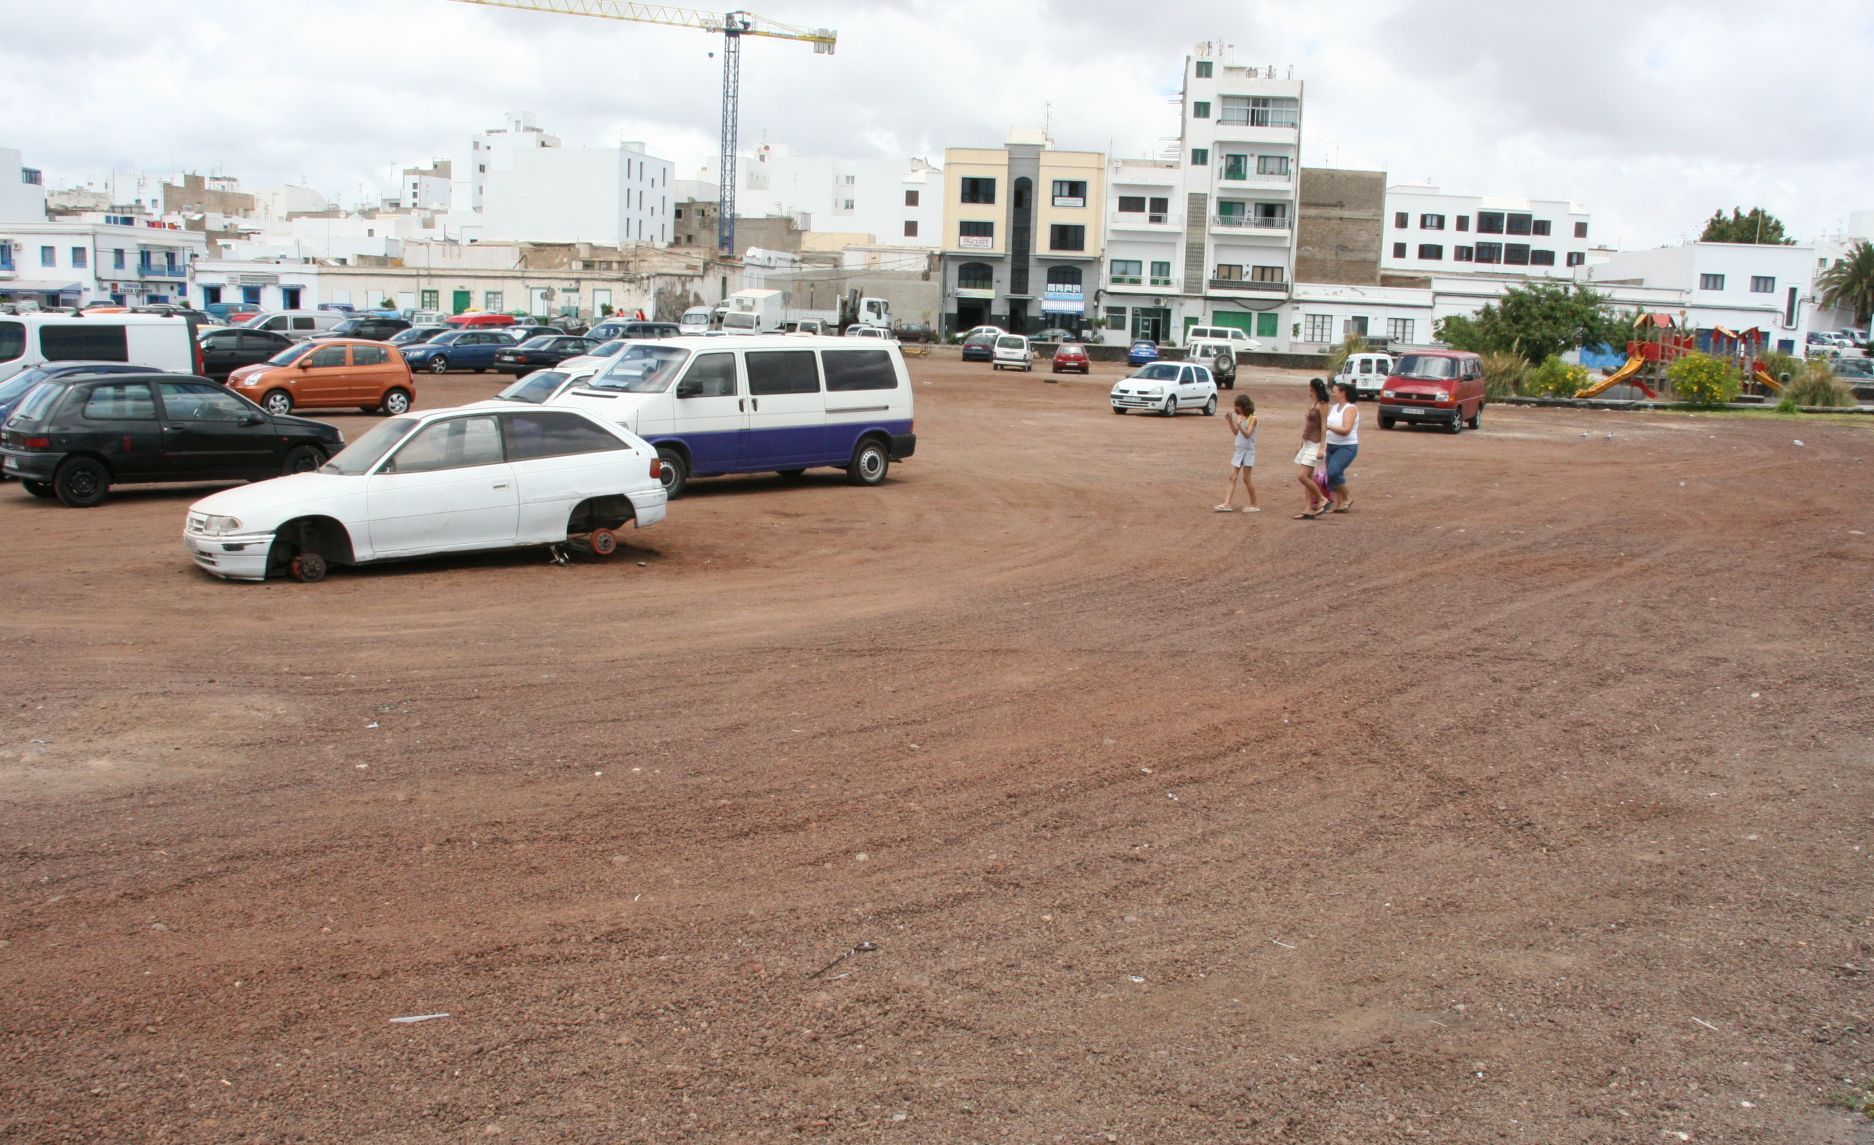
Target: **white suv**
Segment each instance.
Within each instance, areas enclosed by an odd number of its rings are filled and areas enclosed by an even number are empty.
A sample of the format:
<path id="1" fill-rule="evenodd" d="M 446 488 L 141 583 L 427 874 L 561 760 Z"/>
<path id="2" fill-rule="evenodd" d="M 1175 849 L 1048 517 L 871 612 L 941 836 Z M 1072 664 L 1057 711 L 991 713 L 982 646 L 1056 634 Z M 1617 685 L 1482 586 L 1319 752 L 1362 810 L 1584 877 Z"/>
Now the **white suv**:
<path id="1" fill-rule="evenodd" d="M 1187 339 L 1185 350 L 1185 360 L 1208 367 L 1217 385 L 1227 389 L 1233 389 L 1237 374 L 1238 356 L 1244 349 L 1243 343 L 1219 338 L 1205 338 Z"/>
<path id="2" fill-rule="evenodd" d="M 992 355 L 992 364 L 995 369 L 1014 368 L 1032 372 L 1035 355 L 1026 336 L 1009 334 L 1002 334 L 995 339 Z"/>

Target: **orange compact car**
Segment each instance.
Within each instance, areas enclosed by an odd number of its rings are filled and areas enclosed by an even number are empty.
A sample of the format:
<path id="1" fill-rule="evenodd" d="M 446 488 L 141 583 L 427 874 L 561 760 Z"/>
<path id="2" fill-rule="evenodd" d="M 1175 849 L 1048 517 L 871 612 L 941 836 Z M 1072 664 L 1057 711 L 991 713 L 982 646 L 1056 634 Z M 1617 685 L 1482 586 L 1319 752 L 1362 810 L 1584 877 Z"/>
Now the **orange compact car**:
<path id="1" fill-rule="evenodd" d="M 358 339 L 324 339 L 294 343 L 264 362 L 242 367 L 230 373 L 227 386 L 276 415 L 299 409 L 356 407 L 367 412 L 378 410 L 391 415 L 406 413 L 414 398 L 414 382 L 409 367 L 397 350 L 383 343 Z"/>

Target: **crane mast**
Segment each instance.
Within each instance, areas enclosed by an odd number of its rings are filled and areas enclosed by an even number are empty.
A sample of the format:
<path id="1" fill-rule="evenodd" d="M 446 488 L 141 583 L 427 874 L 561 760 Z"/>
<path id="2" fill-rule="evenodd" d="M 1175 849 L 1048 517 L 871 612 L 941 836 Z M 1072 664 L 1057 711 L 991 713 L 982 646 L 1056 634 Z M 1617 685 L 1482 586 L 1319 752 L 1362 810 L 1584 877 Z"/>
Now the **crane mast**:
<path id="1" fill-rule="evenodd" d="M 565 15 L 574 15 L 693 28 L 723 35 L 723 87 L 720 136 L 718 239 L 718 252 L 733 257 L 735 253 L 735 209 L 739 115 L 739 77 L 741 40 L 744 35 L 812 43 L 816 54 L 834 54 L 838 32 L 828 28 L 802 29 L 784 25 L 741 10 L 722 14 L 661 4 L 628 3 L 623 0 L 456 0 L 456 2 Z"/>

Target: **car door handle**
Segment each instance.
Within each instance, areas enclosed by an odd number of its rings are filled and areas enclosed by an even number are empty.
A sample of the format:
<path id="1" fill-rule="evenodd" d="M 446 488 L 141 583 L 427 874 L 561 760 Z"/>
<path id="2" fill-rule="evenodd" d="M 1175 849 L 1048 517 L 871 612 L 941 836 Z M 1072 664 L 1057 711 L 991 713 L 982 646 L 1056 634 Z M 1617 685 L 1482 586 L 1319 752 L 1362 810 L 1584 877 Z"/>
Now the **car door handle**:
<path id="1" fill-rule="evenodd" d="M 509 483 L 505 482 L 500 483 L 493 484 L 493 489 L 497 490 L 501 490 L 509 488 Z"/>

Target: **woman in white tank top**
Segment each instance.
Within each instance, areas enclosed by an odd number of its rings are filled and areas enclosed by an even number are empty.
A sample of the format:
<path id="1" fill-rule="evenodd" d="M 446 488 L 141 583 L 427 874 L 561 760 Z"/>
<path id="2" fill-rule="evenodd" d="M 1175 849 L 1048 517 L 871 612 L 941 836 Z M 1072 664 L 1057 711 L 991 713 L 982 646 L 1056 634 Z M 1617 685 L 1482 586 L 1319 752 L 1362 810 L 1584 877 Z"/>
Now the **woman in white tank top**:
<path id="1" fill-rule="evenodd" d="M 1326 470 L 1332 512 L 1346 512 L 1351 507 L 1352 497 L 1346 478 L 1347 469 L 1357 454 L 1359 412 L 1353 401 L 1349 383 L 1337 382 L 1332 389 L 1333 400 L 1327 417 L 1325 438 L 1327 451 Z"/>

